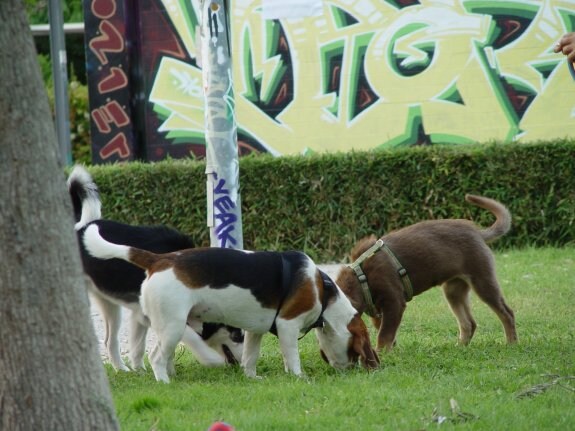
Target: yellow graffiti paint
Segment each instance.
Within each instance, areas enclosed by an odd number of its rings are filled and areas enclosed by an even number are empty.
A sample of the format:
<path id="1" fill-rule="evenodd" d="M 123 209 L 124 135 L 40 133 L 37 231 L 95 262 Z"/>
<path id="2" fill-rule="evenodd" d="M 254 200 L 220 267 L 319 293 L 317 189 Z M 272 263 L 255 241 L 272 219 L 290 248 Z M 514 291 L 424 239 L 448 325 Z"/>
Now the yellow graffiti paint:
<path id="1" fill-rule="evenodd" d="M 324 1 L 324 12 L 322 16 L 276 21 L 262 20 L 260 0 L 231 2 L 232 41 L 235 106 L 239 129 L 274 154 L 372 149 L 424 143 L 449 143 L 530 141 L 575 136 L 575 83 L 569 74 L 563 56 L 552 52 L 553 45 L 564 32 L 575 30 L 575 5 L 569 0 L 528 1 L 524 0 L 423 1 L 400 9 L 395 1 L 357 0 Z M 161 131 L 169 132 L 168 137 L 187 135 L 196 139 L 203 137 L 203 95 L 201 91 L 201 69 L 171 58 L 163 58 L 149 98 L 162 120 Z M 188 52 L 195 59 L 198 45 L 193 27 L 198 22 L 197 5 L 191 8 L 182 2 L 164 0 L 170 18 Z"/>

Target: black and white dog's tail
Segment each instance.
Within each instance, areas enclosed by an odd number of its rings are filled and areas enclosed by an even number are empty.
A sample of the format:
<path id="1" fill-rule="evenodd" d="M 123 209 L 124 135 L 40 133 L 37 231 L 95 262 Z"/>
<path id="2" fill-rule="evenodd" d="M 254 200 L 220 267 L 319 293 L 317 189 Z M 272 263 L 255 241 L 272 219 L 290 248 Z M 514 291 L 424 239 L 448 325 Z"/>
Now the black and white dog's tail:
<path id="1" fill-rule="evenodd" d="M 88 171 L 82 166 L 76 165 L 70 174 L 67 181 L 69 193 L 71 197 L 76 221 L 75 228 L 77 231 L 92 221 L 101 219 L 101 203 L 98 188 Z"/>

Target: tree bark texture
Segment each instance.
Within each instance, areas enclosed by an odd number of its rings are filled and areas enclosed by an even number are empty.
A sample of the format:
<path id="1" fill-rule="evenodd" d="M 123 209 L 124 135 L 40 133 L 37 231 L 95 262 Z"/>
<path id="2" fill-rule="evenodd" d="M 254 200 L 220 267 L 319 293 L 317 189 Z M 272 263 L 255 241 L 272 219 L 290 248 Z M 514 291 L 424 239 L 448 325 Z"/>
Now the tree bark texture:
<path id="1" fill-rule="evenodd" d="M 97 348 L 97 342 L 90 317 L 89 304 L 74 231 L 71 205 L 67 192 L 63 167 L 59 162 L 57 142 L 47 97 L 42 81 L 32 38 L 22 0 L 0 0 L 0 430 L 119 430 L 106 376 Z"/>

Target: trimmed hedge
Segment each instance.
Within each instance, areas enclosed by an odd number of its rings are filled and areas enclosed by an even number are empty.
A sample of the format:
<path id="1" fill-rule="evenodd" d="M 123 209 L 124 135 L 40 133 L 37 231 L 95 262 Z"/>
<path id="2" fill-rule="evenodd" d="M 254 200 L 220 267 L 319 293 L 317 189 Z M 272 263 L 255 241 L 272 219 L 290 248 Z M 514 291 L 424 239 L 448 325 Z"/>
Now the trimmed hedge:
<path id="1" fill-rule="evenodd" d="M 412 147 L 395 150 L 286 157 L 252 156 L 240 158 L 240 177 L 244 242 L 245 249 L 302 249 L 319 262 L 344 261 L 355 241 L 369 233 L 378 235 L 425 219 L 469 218 L 486 227 L 493 222 L 492 214 L 464 202 L 466 192 L 496 198 L 507 205 L 513 216 L 513 231 L 493 244 L 497 248 L 536 246 L 562 246 L 571 242 L 575 232 L 575 141 L 565 141 L 530 144 L 490 144 L 484 145 Z M 89 167 L 101 191 L 104 217 L 133 224 L 167 224 L 190 234 L 199 245 L 209 245 L 209 232 L 206 226 L 205 163 L 193 160 L 154 163 L 136 163 Z"/>

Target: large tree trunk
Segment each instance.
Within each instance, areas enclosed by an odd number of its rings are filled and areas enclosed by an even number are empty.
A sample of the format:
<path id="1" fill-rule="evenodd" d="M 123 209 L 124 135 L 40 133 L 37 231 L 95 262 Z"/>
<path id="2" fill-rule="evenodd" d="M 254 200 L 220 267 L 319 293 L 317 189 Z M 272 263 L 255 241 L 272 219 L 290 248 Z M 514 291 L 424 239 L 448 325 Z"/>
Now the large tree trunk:
<path id="1" fill-rule="evenodd" d="M 46 93 L 44 89 L 23 4 L 20 0 L 0 0 L 0 430 L 116 430 L 118 426 L 106 376 L 97 349 L 97 343 L 89 313 L 89 304 L 73 227 L 72 210 L 66 188 L 63 167 L 59 165 L 58 148 Z"/>

